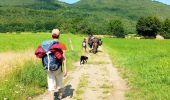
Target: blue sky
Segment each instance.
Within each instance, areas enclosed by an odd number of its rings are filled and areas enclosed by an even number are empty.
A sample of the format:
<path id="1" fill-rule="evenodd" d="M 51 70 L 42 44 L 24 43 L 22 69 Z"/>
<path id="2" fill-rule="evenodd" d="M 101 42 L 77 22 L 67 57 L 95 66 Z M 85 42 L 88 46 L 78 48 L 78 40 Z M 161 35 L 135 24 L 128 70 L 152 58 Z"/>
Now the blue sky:
<path id="1" fill-rule="evenodd" d="M 65 2 L 71 4 L 72 4 L 81 0 L 58 0 L 61 1 Z M 157 1 L 170 5 L 170 0 L 154 0 L 152 1 Z"/>
<path id="2" fill-rule="evenodd" d="M 170 5 L 170 0 L 155 0 L 153 1 L 157 1 Z"/>
<path id="3" fill-rule="evenodd" d="M 79 1 L 80 0 L 60 0 L 58 1 L 62 1 L 67 3 L 72 4 Z"/>

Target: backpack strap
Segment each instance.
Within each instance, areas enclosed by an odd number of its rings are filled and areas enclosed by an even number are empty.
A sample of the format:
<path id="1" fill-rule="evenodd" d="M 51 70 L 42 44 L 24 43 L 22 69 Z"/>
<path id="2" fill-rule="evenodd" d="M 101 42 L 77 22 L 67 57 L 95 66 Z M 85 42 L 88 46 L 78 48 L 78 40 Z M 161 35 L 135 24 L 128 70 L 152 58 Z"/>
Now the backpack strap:
<path id="1" fill-rule="evenodd" d="M 52 52 L 48 51 L 46 54 L 48 58 L 48 71 L 50 71 L 50 67 L 49 69 L 50 65 L 49 67 L 50 63 L 50 59 L 49 54 Z"/>

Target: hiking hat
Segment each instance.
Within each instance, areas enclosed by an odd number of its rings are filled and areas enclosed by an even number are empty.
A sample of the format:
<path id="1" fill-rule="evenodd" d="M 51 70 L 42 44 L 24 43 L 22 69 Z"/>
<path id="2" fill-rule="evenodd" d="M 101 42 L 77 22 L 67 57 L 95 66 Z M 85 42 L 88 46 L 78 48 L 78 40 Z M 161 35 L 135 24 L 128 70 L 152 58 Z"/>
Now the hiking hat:
<path id="1" fill-rule="evenodd" d="M 57 37 L 61 34 L 60 33 L 59 29 L 53 29 L 52 32 L 52 37 Z"/>
<path id="2" fill-rule="evenodd" d="M 59 35 L 60 33 L 59 29 L 53 29 L 52 32 L 52 36 L 54 34 Z"/>

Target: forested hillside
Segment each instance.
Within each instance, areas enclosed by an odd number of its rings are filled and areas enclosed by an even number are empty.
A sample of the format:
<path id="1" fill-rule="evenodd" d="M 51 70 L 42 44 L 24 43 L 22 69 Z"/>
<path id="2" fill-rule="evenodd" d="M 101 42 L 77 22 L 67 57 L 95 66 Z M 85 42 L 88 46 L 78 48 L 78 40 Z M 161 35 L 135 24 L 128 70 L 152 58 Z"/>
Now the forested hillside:
<path id="1" fill-rule="evenodd" d="M 9 32 L 18 31 L 16 32 L 25 31 L 32 31 L 36 32 L 41 31 L 46 31 L 50 30 L 55 27 L 59 27 L 61 30 L 76 33 L 86 33 L 103 34 L 107 34 L 110 20 L 114 20 L 117 19 L 122 21 L 123 25 L 125 28 L 126 33 L 134 33 L 135 31 L 135 27 L 137 19 L 141 16 L 156 16 L 163 20 L 170 17 L 170 6 L 165 5 L 157 2 L 154 2 L 150 0 L 82 0 L 72 5 L 57 1 L 58 0 L 4 0 L 0 0 L 0 32 Z"/>
<path id="2" fill-rule="evenodd" d="M 109 13 L 113 15 L 124 17 L 125 17 L 131 20 L 135 20 L 139 18 L 141 16 L 147 15 L 151 15 L 165 18 L 166 17 L 170 17 L 170 13 L 167 12 L 170 12 L 170 6 L 166 5 L 163 4 L 158 2 L 154 2 L 150 0 L 81 0 L 81 1 L 75 4 L 75 6 L 80 7 L 78 8 L 85 9 L 91 11 L 100 12 L 100 13 L 105 12 Z M 105 15 L 104 13 L 102 14 Z"/>

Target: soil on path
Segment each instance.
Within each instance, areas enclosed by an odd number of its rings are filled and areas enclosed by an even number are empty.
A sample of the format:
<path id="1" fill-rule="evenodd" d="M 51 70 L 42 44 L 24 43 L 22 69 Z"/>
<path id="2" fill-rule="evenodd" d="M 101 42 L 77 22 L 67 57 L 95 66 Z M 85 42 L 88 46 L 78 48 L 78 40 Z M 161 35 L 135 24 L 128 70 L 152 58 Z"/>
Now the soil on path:
<path id="1" fill-rule="evenodd" d="M 125 100 L 125 93 L 127 89 L 126 83 L 125 82 L 120 76 L 117 70 L 112 64 L 111 59 L 110 59 L 108 54 L 101 48 L 99 48 L 100 53 L 99 51 L 97 54 L 92 54 L 86 53 L 85 55 L 89 57 L 88 62 L 87 64 L 82 65 L 81 66 L 79 62 L 75 63 L 76 70 L 68 74 L 69 78 L 69 80 L 70 81 L 66 82 L 63 95 L 63 99 L 61 100 L 79 100 L 77 99 L 84 100 Z M 48 93 L 45 93 L 33 99 L 37 100 L 49 100 L 49 95 Z M 82 79 L 81 81 L 79 80 L 83 77 L 81 76 L 86 76 L 84 80 L 87 80 L 85 87 L 84 88 L 83 86 L 81 91 L 78 91 L 81 86 L 81 84 L 84 84 Z"/>

